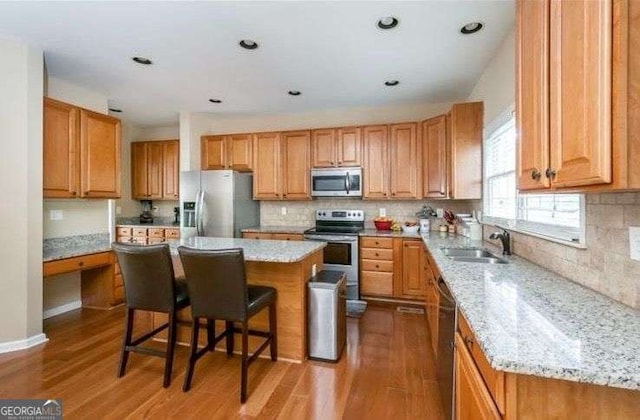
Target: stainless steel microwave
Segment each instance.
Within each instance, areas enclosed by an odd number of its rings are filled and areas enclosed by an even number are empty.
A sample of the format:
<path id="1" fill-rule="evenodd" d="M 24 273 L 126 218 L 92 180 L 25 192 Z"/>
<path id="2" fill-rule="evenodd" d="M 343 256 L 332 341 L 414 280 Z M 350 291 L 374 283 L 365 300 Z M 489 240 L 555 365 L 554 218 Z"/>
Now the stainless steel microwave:
<path id="1" fill-rule="evenodd" d="M 345 167 L 343 168 L 311 169 L 312 197 L 362 197 L 362 167 Z"/>

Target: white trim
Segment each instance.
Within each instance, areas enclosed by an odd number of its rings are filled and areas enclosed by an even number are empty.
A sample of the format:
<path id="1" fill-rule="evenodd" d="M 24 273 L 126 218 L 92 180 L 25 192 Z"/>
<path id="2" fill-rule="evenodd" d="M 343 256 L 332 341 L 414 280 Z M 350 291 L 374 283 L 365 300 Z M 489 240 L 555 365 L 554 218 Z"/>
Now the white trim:
<path id="1" fill-rule="evenodd" d="M 62 305 L 48 309 L 43 312 L 43 319 L 47 319 L 64 313 L 78 309 L 82 307 L 82 300 L 76 300 L 63 305 Z"/>
<path id="2" fill-rule="evenodd" d="M 0 343 L 0 353 L 6 353 L 21 350 L 27 349 L 40 344 L 44 343 L 48 341 L 48 339 L 44 333 L 41 333 L 34 336 L 30 337 L 26 339 L 13 341 L 9 342 Z"/>

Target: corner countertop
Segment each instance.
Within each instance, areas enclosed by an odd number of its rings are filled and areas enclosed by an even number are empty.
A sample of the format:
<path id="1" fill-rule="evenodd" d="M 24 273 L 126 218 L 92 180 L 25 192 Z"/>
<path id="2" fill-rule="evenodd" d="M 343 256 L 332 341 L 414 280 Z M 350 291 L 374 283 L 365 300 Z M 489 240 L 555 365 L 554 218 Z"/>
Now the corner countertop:
<path id="1" fill-rule="evenodd" d="M 258 226 L 247 228 L 242 229 L 241 232 L 246 233 L 272 233 L 295 234 L 303 234 L 305 230 L 311 229 L 311 226 L 262 226 Z"/>
<path id="2" fill-rule="evenodd" d="M 246 261 L 268 262 L 281 263 L 293 263 L 301 261 L 310 255 L 322 249 L 326 246 L 326 242 L 304 241 L 271 240 L 267 241 L 263 240 L 232 238 L 198 237 L 193 237 L 184 239 L 168 241 L 174 253 L 177 253 L 177 247 L 181 245 L 198 249 L 205 249 L 212 250 L 234 248 L 242 248 L 244 252 L 244 257 Z"/>
<path id="3" fill-rule="evenodd" d="M 444 255 L 441 247 L 483 247 L 499 255 L 499 250 L 491 244 L 462 237 L 432 232 L 422 237 L 460 309 L 467 320 L 491 366 L 497 370 L 636 390 L 640 390 L 640 333 L 640 312 L 575 283 L 517 256 L 506 257 L 510 264 L 484 264 L 453 261 Z"/>
<path id="4" fill-rule="evenodd" d="M 111 243 L 109 233 L 101 233 L 97 234 L 81 235 L 44 239 L 43 244 L 43 262 L 46 262 L 96 253 L 111 251 Z"/>

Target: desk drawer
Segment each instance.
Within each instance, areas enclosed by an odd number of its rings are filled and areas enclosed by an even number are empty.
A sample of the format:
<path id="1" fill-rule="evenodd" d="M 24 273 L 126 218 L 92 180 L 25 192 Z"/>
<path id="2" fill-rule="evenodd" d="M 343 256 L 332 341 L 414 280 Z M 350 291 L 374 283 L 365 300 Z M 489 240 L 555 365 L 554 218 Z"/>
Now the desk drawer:
<path id="1" fill-rule="evenodd" d="M 148 231 L 147 236 L 151 238 L 163 238 L 164 236 L 164 229 L 162 228 L 149 228 Z"/>
<path id="2" fill-rule="evenodd" d="M 360 254 L 360 258 L 365 259 L 380 260 L 393 261 L 393 249 L 380 249 L 362 248 Z"/>
<path id="3" fill-rule="evenodd" d="M 132 231 L 132 236 L 137 237 L 146 237 L 147 235 L 147 229 L 145 228 L 133 228 Z"/>
<path id="4" fill-rule="evenodd" d="M 383 248 L 392 249 L 393 245 L 393 238 L 371 237 L 360 237 L 360 243 L 361 247 L 366 248 Z"/>
<path id="5" fill-rule="evenodd" d="M 107 265 L 111 264 L 111 252 L 105 252 L 103 253 L 91 254 L 82 256 L 47 262 L 43 263 L 43 276 L 50 276 L 65 273 L 88 269 Z"/>
<path id="6" fill-rule="evenodd" d="M 128 227 L 117 227 L 116 230 L 116 234 L 119 238 L 120 236 L 124 237 L 127 237 L 132 236 L 132 228 Z"/>
<path id="7" fill-rule="evenodd" d="M 180 230 L 178 229 L 165 229 L 164 232 L 165 239 L 166 238 L 176 239 L 180 237 Z"/>
<path id="8" fill-rule="evenodd" d="M 163 237 L 151 237 L 147 239 L 147 244 L 151 245 L 156 244 L 161 244 L 166 242 L 166 239 Z"/>

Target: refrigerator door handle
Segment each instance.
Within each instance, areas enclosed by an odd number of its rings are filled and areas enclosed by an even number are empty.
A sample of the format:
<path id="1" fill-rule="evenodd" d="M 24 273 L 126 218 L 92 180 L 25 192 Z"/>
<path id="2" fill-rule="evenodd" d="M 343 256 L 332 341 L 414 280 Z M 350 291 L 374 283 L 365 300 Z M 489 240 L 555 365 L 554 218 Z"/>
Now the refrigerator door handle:
<path id="1" fill-rule="evenodd" d="M 200 194 L 200 218 L 199 229 L 200 231 L 199 236 L 205 236 L 205 229 L 204 225 L 205 215 L 205 201 L 204 203 L 205 192 L 203 189 Z"/>
<path id="2" fill-rule="evenodd" d="M 195 212 L 195 221 L 196 233 L 198 236 L 202 236 L 201 232 L 202 230 L 201 224 L 202 218 L 202 199 L 203 191 L 199 190 L 196 195 Z"/>

